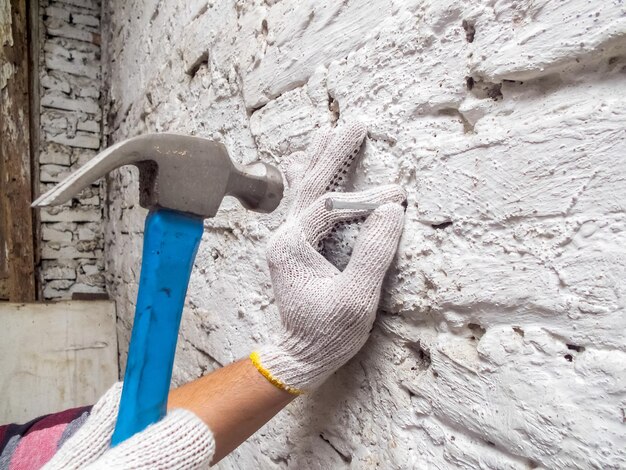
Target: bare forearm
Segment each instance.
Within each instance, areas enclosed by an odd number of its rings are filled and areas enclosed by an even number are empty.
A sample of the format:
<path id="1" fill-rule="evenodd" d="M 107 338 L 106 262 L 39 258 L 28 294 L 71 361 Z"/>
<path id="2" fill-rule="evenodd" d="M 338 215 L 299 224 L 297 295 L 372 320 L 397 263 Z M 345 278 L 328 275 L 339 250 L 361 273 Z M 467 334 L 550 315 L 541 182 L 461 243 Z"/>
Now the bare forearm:
<path id="1" fill-rule="evenodd" d="M 214 434 L 216 445 L 216 452 L 212 463 L 216 463 L 238 446 L 261 427 L 290 402 L 296 396 L 275 387 L 261 375 L 249 359 L 243 359 L 217 370 L 208 375 L 177 388 L 170 393 L 167 408 L 182 408 L 192 411 L 206 423 Z"/>

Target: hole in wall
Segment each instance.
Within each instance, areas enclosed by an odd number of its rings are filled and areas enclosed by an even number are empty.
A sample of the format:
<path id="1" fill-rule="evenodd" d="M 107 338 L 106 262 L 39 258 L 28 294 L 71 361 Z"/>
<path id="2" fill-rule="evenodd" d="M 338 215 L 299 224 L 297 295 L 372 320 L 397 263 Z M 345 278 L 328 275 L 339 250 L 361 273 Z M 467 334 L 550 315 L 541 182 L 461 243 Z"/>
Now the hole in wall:
<path id="1" fill-rule="evenodd" d="M 573 356 L 570 354 L 565 354 L 564 357 L 568 362 L 572 362 L 573 360 Z"/>
<path id="2" fill-rule="evenodd" d="M 442 230 L 454 224 L 453 223 L 452 221 L 447 221 L 437 224 L 431 224 L 431 227 L 434 229 L 438 230 Z"/>
<path id="3" fill-rule="evenodd" d="M 487 96 L 495 101 L 503 100 L 503 96 L 501 91 L 502 85 L 501 83 L 497 83 L 499 84 L 494 84 L 488 88 L 487 92 Z"/>
<path id="4" fill-rule="evenodd" d="M 330 121 L 332 126 L 335 127 L 340 117 L 340 110 L 339 103 L 329 92 L 328 97 L 328 108 L 330 115 Z"/>
<path id="5" fill-rule="evenodd" d="M 467 326 L 470 330 L 472 334 L 469 339 L 475 340 L 479 340 L 483 336 L 486 331 L 487 330 L 480 325 L 475 323 L 469 323 Z"/>
<path id="6" fill-rule="evenodd" d="M 483 99 L 491 99 L 495 101 L 499 101 L 503 99 L 502 88 L 502 83 L 497 83 L 485 81 L 470 76 L 466 81 L 466 86 L 476 98 Z"/>
<path id="7" fill-rule="evenodd" d="M 466 38 L 467 42 L 472 43 L 474 40 L 476 31 L 475 24 L 473 21 L 467 20 L 464 19 L 462 22 L 462 26 L 465 31 Z"/>
<path id="8" fill-rule="evenodd" d="M 513 331 L 520 336 L 523 337 L 525 336 L 525 333 L 523 329 L 519 327 L 512 327 Z"/>
<path id="9" fill-rule="evenodd" d="M 416 359 L 416 366 L 412 367 L 411 366 L 411 370 L 416 370 L 423 371 L 427 369 L 431 366 L 431 357 L 429 352 L 426 348 L 422 347 L 421 343 L 418 339 L 418 341 L 410 341 L 405 343 L 405 345 L 414 355 Z"/>
<path id="10" fill-rule="evenodd" d="M 572 344 L 566 344 L 567 348 L 570 350 L 572 350 L 580 353 L 581 352 L 585 351 L 585 348 L 582 346 L 580 346 Z"/>
<path id="11" fill-rule="evenodd" d="M 186 71 L 186 74 L 193 78 L 197 73 L 202 65 L 208 63 L 209 56 L 208 51 L 204 51 L 201 55 L 196 58 L 189 66 Z"/>

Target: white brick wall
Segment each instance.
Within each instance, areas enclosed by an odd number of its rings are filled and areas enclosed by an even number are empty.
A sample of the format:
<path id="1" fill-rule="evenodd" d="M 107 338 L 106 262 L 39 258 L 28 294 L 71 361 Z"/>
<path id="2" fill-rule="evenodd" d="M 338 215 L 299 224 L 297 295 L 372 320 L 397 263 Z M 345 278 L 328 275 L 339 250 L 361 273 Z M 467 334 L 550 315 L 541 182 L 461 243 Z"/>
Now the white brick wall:
<path id="1" fill-rule="evenodd" d="M 101 131 L 102 111 L 101 101 L 100 6 L 98 2 L 77 0 L 42 0 L 40 7 L 42 22 L 42 36 L 40 74 L 40 139 L 39 170 L 40 192 L 47 191 L 95 155 L 101 144 Z M 45 299 L 71 298 L 74 293 L 105 294 L 102 223 L 102 184 L 98 182 L 82 192 L 80 196 L 61 207 L 41 210 L 41 263 L 39 273 Z"/>
<path id="2" fill-rule="evenodd" d="M 306 148 L 314 129 L 357 118 L 369 126 L 369 136 L 354 184 L 357 189 L 391 181 L 404 185 L 410 196 L 406 227 L 395 266 L 389 274 L 374 331 L 366 347 L 318 392 L 295 403 L 224 461 L 218 468 L 551 469 L 616 469 L 626 467 L 626 256 L 626 112 L 626 7 L 620 1 L 354 0 L 173 2 L 112 0 L 107 42 L 113 142 L 141 133 L 170 131 L 201 135 L 224 142 L 234 159 L 245 162 L 259 159 L 280 165 L 289 153 Z M 248 213 L 229 200 L 215 219 L 208 221 L 189 290 L 174 376 L 177 384 L 190 380 L 213 368 L 243 356 L 267 337 L 276 313 L 264 256 L 264 245 L 285 214 L 284 206 L 271 216 Z M 133 313 L 140 263 L 143 210 L 138 207 L 137 174 L 125 168 L 112 176 L 106 237 L 107 279 L 118 305 L 120 342 L 124 353 Z M 345 262 L 345 248 L 332 252 L 339 263 Z"/>

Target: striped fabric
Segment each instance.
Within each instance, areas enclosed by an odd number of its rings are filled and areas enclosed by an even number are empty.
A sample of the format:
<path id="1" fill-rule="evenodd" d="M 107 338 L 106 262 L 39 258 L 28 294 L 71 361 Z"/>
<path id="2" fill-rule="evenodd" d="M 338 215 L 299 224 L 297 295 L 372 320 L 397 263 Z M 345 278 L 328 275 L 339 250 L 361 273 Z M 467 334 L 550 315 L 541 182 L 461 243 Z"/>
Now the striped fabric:
<path id="1" fill-rule="evenodd" d="M 0 427 L 0 470 L 31 470 L 40 469 L 54 454 L 61 446 L 84 422 L 87 418 L 91 409 L 91 406 L 71 409 L 59 413 L 43 416 L 21 425 L 11 424 Z"/>

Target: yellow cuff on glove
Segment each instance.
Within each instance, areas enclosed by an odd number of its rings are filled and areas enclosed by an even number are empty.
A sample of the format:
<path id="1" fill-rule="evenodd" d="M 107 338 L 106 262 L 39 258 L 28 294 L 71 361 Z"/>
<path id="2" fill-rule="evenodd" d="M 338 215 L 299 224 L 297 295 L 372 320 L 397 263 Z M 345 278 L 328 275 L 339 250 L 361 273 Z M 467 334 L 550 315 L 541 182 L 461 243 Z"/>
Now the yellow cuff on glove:
<path id="1" fill-rule="evenodd" d="M 305 392 L 289 386 L 285 384 L 281 381 L 274 377 L 269 370 L 264 367 L 261 362 L 260 356 L 258 352 L 255 351 L 250 354 L 250 358 L 252 362 L 259 372 L 272 384 L 279 389 L 284 390 L 294 395 L 300 395 Z"/>

